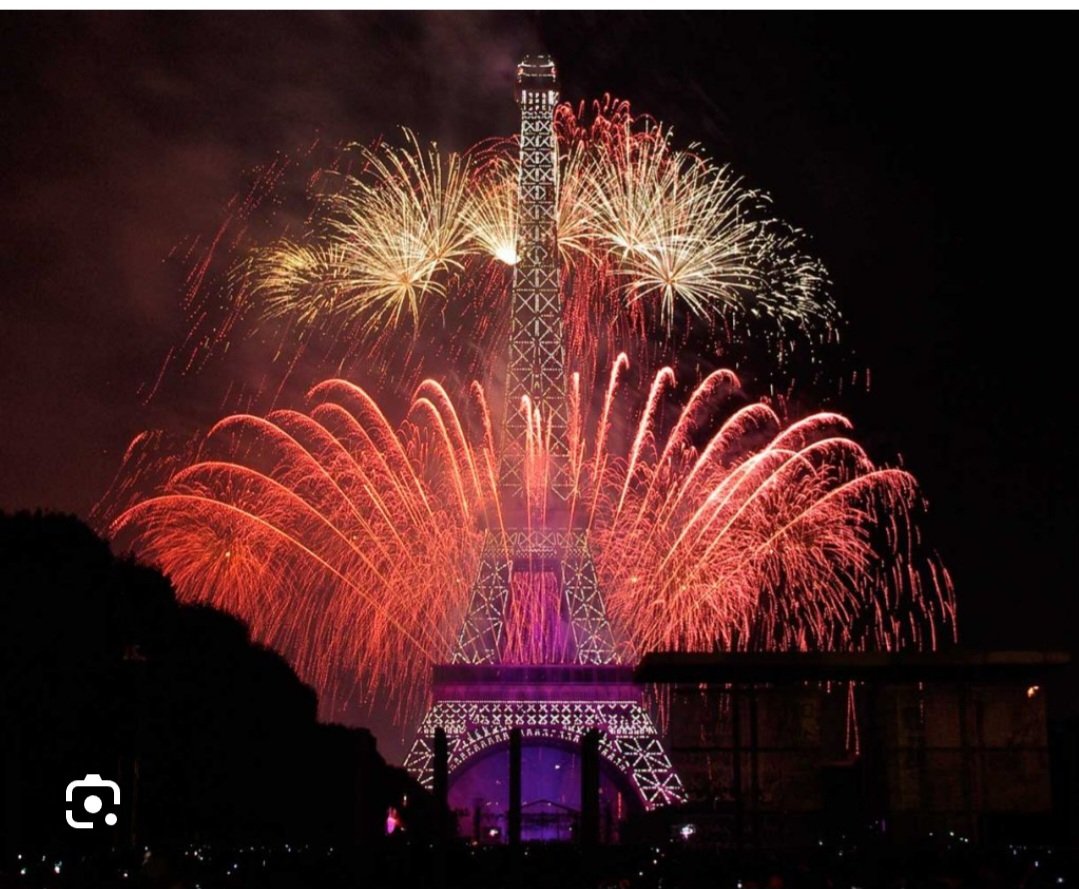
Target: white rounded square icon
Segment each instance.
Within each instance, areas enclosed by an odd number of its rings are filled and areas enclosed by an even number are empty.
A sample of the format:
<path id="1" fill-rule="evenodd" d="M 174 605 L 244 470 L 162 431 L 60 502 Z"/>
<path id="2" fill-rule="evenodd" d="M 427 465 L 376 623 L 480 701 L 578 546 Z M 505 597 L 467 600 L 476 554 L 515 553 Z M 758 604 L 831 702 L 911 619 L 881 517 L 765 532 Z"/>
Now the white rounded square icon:
<path id="1" fill-rule="evenodd" d="M 111 790 L 113 808 L 118 807 L 120 803 L 120 791 L 117 782 L 103 779 L 99 774 L 87 774 L 84 779 L 71 781 L 66 787 L 66 803 L 71 804 L 78 789 L 87 789 L 91 791 L 81 798 L 81 811 L 77 812 L 70 807 L 66 808 L 66 819 L 69 826 L 76 829 L 92 829 L 95 825 L 95 820 L 78 820 L 75 816 L 84 812 L 91 816 L 95 816 L 102 810 L 104 803 L 99 792 L 104 789 Z M 109 827 L 117 825 L 118 817 L 114 812 L 108 812 L 102 820 Z"/>

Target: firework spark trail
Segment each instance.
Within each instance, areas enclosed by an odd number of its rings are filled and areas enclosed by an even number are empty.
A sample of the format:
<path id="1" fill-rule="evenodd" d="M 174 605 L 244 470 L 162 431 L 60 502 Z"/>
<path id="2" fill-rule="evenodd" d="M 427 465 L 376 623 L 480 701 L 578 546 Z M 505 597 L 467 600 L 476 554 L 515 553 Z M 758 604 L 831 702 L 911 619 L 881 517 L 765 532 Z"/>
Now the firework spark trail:
<path id="1" fill-rule="evenodd" d="M 402 441 L 363 391 L 337 380 L 314 388 L 311 416 L 279 411 L 266 419 L 238 416 L 225 419 L 208 435 L 202 460 L 172 476 L 164 493 L 135 505 L 116 526 L 139 525 L 144 552 L 164 564 L 185 598 L 210 602 L 247 618 L 256 636 L 289 652 L 304 676 L 325 691 L 336 669 L 356 669 L 365 679 L 365 692 L 374 692 L 394 668 L 424 675 L 431 654 L 446 648 L 454 615 L 444 613 L 453 600 L 437 593 L 443 584 L 468 584 L 452 568 L 469 562 L 457 550 L 476 541 L 464 522 L 459 490 L 443 481 L 454 474 L 446 464 L 453 447 L 438 423 L 416 425 L 409 440 Z M 435 476 L 423 479 L 415 474 L 417 456 Z M 212 457 L 217 448 L 233 454 L 232 461 Z M 431 564 L 445 565 L 445 570 L 433 578 Z M 421 577 L 429 590 L 414 586 Z"/>
<path id="2" fill-rule="evenodd" d="M 264 412 L 287 402 L 301 379 L 340 376 L 376 382 L 381 392 L 405 398 L 425 375 L 497 383 L 508 325 L 508 303 L 516 251 L 517 147 L 515 139 L 490 139 L 462 153 L 444 152 L 406 131 L 396 144 L 309 149 L 260 169 L 250 189 L 234 198 L 214 237 L 189 250 L 182 303 L 190 333 L 168 355 L 157 378 L 141 393 L 148 402 L 175 384 L 173 376 L 202 372 L 214 356 L 243 363 L 240 376 L 230 383 L 227 408 Z M 817 351 L 832 344 L 839 317 L 824 291 L 825 273 L 801 234 L 776 218 L 766 198 L 698 151 L 676 149 L 669 129 L 609 98 L 591 107 L 560 105 L 554 118 L 559 147 L 559 235 L 567 364 L 581 374 L 581 392 L 592 393 L 616 354 L 631 345 L 637 386 L 645 369 L 685 360 L 680 351 L 700 355 L 698 369 L 707 374 L 736 344 L 762 344 L 783 375 L 806 355 L 818 373 Z M 639 238 L 626 237 L 627 220 L 638 220 Z M 286 205 L 284 191 L 303 198 L 301 206 Z M 255 365 L 266 368 L 261 381 L 248 377 Z"/>
<path id="3" fill-rule="evenodd" d="M 459 415 L 448 393 L 434 380 L 421 383 L 404 420 L 396 428 L 363 389 L 338 379 L 314 387 L 309 412 L 276 411 L 264 418 L 238 414 L 221 421 L 206 435 L 197 461 L 175 470 L 156 495 L 125 508 L 112 525 L 169 574 L 185 599 L 213 603 L 248 620 L 257 638 L 289 654 L 301 675 L 320 689 L 330 708 L 354 694 L 368 701 L 380 689 L 393 697 L 402 716 L 423 704 L 430 663 L 449 660 L 477 567 L 484 523 L 500 535 L 495 443 L 482 386 L 472 386 L 472 419 Z M 650 649 L 827 648 L 855 649 L 924 646 L 954 632 L 954 604 L 948 576 L 920 546 L 912 520 L 922 506 L 913 477 L 900 470 L 876 467 L 848 435 L 849 423 L 837 414 L 821 413 L 787 424 L 763 402 L 720 410 L 739 390 L 739 379 L 729 371 L 715 372 L 687 395 L 672 422 L 662 423 L 661 402 L 670 402 L 677 381 L 669 367 L 658 372 L 643 406 L 618 386 L 630 360 L 622 354 L 610 370 L 599 417 L 590 421 L 580 395 L 570 395 L 581 455 L 572 510 L 590 527 L 599 578 L 625 658 Z M 507 618 L 504 656 L 528 660 L 537 644 L 548 659 L 563 650 L 548 584 L 538 572 L 526 590 L 518 584 Z M 535 424 L 535 457 L 541 460 L 547 420 L 528 407 Z M 541 634 L 527 631 L 542 611 Z M 634 429 L 631 436 L 613 434 L 615 427 Z"/>
<path id="4" fill-rule="evenodd" d="M 674 148 L 670 131 L 646 117 L 633 117 L 626 103 L 597 103 L 588 124 L 583 111 L 561 106 L 555 120 L 559 144 L 559 245 L 563 260 L 568 359 L 592 382 L 608 348 L 618 341 L 668 339 L 679 326 L 720 337 L 721 320 L 747 318 L 762 335 L 784 338 L 800 332 L 829 337 L 838 313 L 824 294 L 825 271 L 807 252 L 803 234 L 774 218 L 766 196 L 745 187 L 729 169 L 696 152 Z M 252 316 L 309 329 L 333 327 L 367 356 L 392 351 L 400 364 L 399 327 L 442 342 L 480 342 L 470 353 L 469 375 L 487 378 L 485 362 L 505 330 L 491 318 L 505 318 L 509 291 L 507 269 L 515 263 L 518 168 L 514 139 L 490 140 L 465 152 L 441 152 L 406 130 L 402 146 L 352 147 L 360 162 L 354 172 L 336 177 L 336 186 L 315 198 L 307 233 L 255 248 L 231 275 L 236 299 Z M 421 364 L 429 357 L 423 349 L 411 356 Z"/>
<path id="5" fill-rule="evenodd" d="M 405 148 L 396 148 L 384 143 L 375 149 L 357 148 L 364 162 L 361 174 L 344 177 L 343 185 L 324 199 L 316 233 L 304 243 L 283 240 L 255 253 L 248 269 L 253 299 L 265 316 L 292 316 L 307 324 L 324 315 L 360 319 L 375 326 L 400 324 L 405 318 L 416 324 L 424 300 L 445 295 L 445 285 L 438 275 L 460 267 L 470 245 L 474 181 L 469 157 L 453 153 L 443 158 L 434 145 L 423 149 L 413 133 L 405 130 Z"/>

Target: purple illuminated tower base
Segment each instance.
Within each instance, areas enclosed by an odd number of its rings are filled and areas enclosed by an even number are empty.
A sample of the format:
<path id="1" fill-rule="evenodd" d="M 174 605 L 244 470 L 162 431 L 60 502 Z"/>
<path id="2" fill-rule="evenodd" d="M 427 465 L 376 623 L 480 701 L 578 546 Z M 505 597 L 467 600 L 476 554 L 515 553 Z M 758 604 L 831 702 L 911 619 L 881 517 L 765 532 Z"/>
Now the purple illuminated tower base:
<path id="1" fill-rule="evenodd" d="M 509 730 L 522 729 L 522 840 L 569 840 L 580 808 L 580 739 L 588 729 L 599 729 L 601 765 L 600 788 L 601 836 L 608 840 L 616 838 L 617 824 L 632 813 L 684 801 L 684 791 L 647 712 L 641 705 L 639 687 L 631 682 L 631 669 L 623 666 L 573 666 L 567 665 L 499 666 L 449 665 L 435 668 L 434 705 L 423 722 L 405 765 L 428 787 L 432 784 L 434 730 L 442 726 L 450 740 L 450 804 L 458 816 L 459 834 L 483 841 L 498 841 L 506 835 Z"/>

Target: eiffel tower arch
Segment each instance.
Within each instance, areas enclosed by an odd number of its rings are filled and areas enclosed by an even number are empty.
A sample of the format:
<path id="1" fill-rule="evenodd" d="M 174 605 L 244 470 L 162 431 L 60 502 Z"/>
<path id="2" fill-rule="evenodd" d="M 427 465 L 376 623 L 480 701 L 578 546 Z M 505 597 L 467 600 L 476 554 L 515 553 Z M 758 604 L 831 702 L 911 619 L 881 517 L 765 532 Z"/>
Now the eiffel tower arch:
<path id="1" fill-rule="evenodd" d="M 433 788 L 434 733 L 439 727 L 448 734 L 451 799 L 454 781 L 482 759 L 508 744 L 511 729 L 519 729 L 525 746 L 576 746 L 587 731 L 599 730 L 599 754 L 614 783 L 633 793 L 635 807 L 647 810 L 684 801 L 685 792 L 631 676 L 631 667 L 620 663 L 585 529 L 570 526 L 563 509 L 571 493 L 557 222 L 558 178 L 553 116 L 558 97 L 554 64 L 547 56 L 525 57 L 517 70 L 517 98 L 521 114 L 517 236 L 499 483 L 507 526 L 487 531 L 477 575 L 451 664 L 435 667 L 432 706 L 422 723 L 404 765 L 425 787 Z M 538 460 L 529 442 L 530 422 L 540 416 L 548 443 Z"/>

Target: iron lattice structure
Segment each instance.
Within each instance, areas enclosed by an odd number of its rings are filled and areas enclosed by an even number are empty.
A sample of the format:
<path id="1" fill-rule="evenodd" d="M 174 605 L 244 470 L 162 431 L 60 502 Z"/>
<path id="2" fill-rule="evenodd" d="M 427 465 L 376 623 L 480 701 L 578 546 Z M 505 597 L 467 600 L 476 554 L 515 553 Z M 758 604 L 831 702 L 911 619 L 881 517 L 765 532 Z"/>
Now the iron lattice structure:
<path id="1" fill-rule="evenodd" d="M 533 414 L 538 411 L 547 432 L 547 490 L 554 501 L 565 501 L 570 493 L 563 337 L 560 294 L 557 225 L 558 178 L 553 116 L 558 100 L 554 65 L 548 57 L 527 57 L 519 67 L 517 97 L 521 113 L 516 252 L 511 311 L 509 358 L 507 371 L 500 486 L 503 499 L 522 501 L 526 495 L 526 459 L 530 418 L 522 406 L 527 403 Z"/>
<path id="2" fill-rule="evenodd" d="M 562 610 L 570 625 L 572 662 L 581 665 L 616 665 L 618 655 L 585 530 L 547 528 L 571 492 L 557 229 L 558 178 L 553 116 L 558 99 L 554 63 L 547 57 L 526 57 L 519 67 L 517 97 L 521 112 L 517 245 L 499 484 L 504 502 L 527 518 L 526 527 L 487 532 L 468 610 L 452 660 L 457 665 L 497 665 L 503 663 L 507 611 L 513 592 L 513 573 L 551 572 L 558 579 Z M 449 737 L 451 773 L 488 748 L 508 741 L 510 728 L 520 728 L 525 738 L 577 743 L 587 729 L 601 730 L 600 754 L 629 779 L 647 809 L 685 800 L 685 793 L 652 721 L 639 701 L 612 692 L 609 700 L 556 700 L 542 683 L 532 688 L 514 688 L 514 700 L 437 700 L 423 722 L 404 766 L 425 786 L 432 787 L 433 731 L 441 726 Z M 529 415 L 524 406 L 542 418 L 545 447 L 545 502 L 528 504 Z"/>
<path id="3" fill-rule="evenodd" d="M 627 701 L 518 701 L 453 700 L 436 702 L 422 723 L 418 738 L 405 762 L 405 767 L 429 789 L 433 787 L 433 737 L 436 727 L 443 727 L 450 741 L 449 768 L 451 772 L 487 749 L 508 743 L 510 729 L 520 727 L 523 739 L 552 740 L 578 744 L 584 732 L 597 727 L 601 732 L 600 755 L 627 777 L 647 809 L 685 801 L 684 789 L 662 745 L 651 717 L 639 703 Z"/>
<path id="4" fill-rule="evenodd" d="M 466 616 L 453 660 L 457 663 L 492 664 L 499 662 L 506 610 L 511 590 L 511 576 L 517 565 L 532 571 L 541 566 L 554 568 L 559 576 L 562 598 L 570 623 L 574 661 L 581 664 L 609 664 L 617 661 L 613 635 L 606 612 L 586 534 L 583 530 L 554 530 L 532 529 L 506 532 L 505 537 L 488 535 L 482 552 L 479 576 L 473 587 L 470 608 Z"/>

